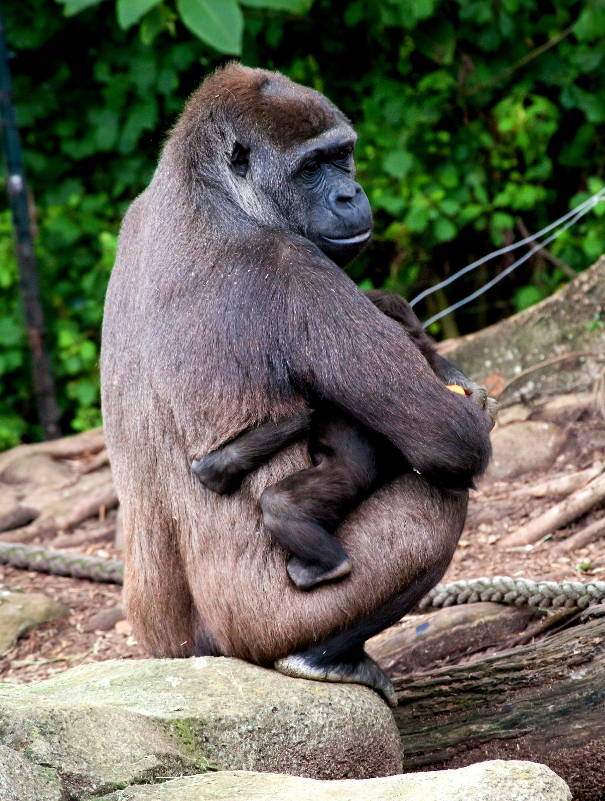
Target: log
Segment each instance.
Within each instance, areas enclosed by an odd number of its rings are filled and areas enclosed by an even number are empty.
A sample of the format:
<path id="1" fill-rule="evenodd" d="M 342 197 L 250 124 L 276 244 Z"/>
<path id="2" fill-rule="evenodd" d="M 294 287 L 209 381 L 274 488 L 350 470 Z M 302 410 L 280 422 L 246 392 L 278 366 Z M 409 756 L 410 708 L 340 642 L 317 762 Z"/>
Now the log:
<path id="1" fill-rule="evenodd" d="M 43 453 L 56 458 L 64 458 L 79 457 L 86 453 L 93 454 L 106 447 L 102 428 L 96 428 L 83 433 L 45 442 L 21 445 L 0 454 L 0 473 L 4 470 L 13 459 L 36 453 Z"/>
<path id="2" fill-rule="evenodd" d="M 471 378 L 481 384 L 495 372 L 505 381 L 498 400 L 503 404 L 545 402 L 551 396 L 572 393 L 592 393 L 603 370 L 602 356 L 605 352 L 605 326 L 590 324 L 602 319 L 605 302 L 605 257 L 601 257 L 595 264 L 549 298 L 519 313 L 480 331 L 443 344 L 439 351 Z M 595 355 L 571 358 L 571 353 L 589 353 Z M 522 373 L 526 376 L 526 380 L 518 380 Z M 540 365 L 545 369 L 536 369 Z"/>
<path id="3" fill-rule="evenodd" d="M 535 543 L 543 537 L 566 525 L 586 513 L 593 507 L 601 503 L 605 498 L 605 474 L 601 474 L 558 504 L 554 506 L 516 531 L 499 541 L 501 547 L 515 547 Z"/>
<path id="4" fill-rule="evenodd" d="M 560 552 L 569 553 L 573 551 L 584 547 L 600 538 L 605 537 L 605 518 L 601 517 L 578 531 L 561 542 L 558 547 Z"/>
<path id="5" fill-rule="evenodd" d="M 514 497 L 522 497 L 526 496 L 533 497 L 564 496 L 581 488 L 598 476 L 603 470 L 604 466 L 602 462 L 596 462 L 592 467 L 579 471 L 555 476 L 546 480 L 541 481 L 526 487 L 522 487 L 509 493 Z"/>
<path id="6" fill-rule="evenodd" d="M 394 681 L 400 703 L 393 712 L 403 741 L 405 770 L 453 768 L 488 759 L 526 759 L 547 764 L 570 784 L 575 801 L 602 801 L 605 778 L 605 616 L 588 620 L 529 644 L 505 650 L 494 655 L 473 658 L 465 663 L 404 675 Z M 605 611 L 605 607 L 591 607 L 591 614 Z"/>

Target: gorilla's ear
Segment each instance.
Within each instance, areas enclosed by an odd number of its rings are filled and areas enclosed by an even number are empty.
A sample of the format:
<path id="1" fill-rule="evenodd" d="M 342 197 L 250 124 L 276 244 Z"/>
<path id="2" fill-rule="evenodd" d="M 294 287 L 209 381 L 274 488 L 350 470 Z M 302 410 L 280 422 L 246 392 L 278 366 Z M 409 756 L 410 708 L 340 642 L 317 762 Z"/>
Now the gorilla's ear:
<path id="1" fill-rule="evenodd" d="M 231 168 L 235 174 L 245 178 L 247 173 L 249 164 L 249 157 L 250 149 L 235 141 L 230 158 L 230 162 Z"/>

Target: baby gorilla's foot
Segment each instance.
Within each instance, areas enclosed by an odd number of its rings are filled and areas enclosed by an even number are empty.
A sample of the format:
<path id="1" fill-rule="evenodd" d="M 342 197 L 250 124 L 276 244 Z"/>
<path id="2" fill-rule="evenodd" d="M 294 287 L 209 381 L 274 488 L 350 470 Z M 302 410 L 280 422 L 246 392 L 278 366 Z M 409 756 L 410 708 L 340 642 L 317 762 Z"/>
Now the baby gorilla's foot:
<path id="1" fill-rule="evenodd" d="M 351 564 L 347 557 L 330 569 L 326 569 L 325 565 L 315 562 L 303 560 L 298 557 L 294 556 L 289 559 L 287 566 L 287 571 L 290 578 L 299 589 L 310 589 L 322 583 L 335 580 L 340 579 L 350 574 L 351 570 Z"/>
<path id="2" fill-rule="evenodd" d="M 239 488 L 244 477 L 245 473 L 235 461 L 228 447 L 211 452 L 200 459 L 192 461 L 191 468 L 202 484 L 214 492 L 220 494 L 225 494 L 233 492 Z"/>
<path id="3" fill-rule="evenodd" d="M 274 662 L 274 668 L 284 674 L 292 677 L 331 682 L 358 683 L 374 689 L 392 707 L 397 707 L 397 698 L 395 690 L 390 680 L 381 668 L 362 650 L 360 656 L 351 661 L 335 662 L 327 664 L 323 663 L 318 654 L 307 652 L 293 654 Z"/>

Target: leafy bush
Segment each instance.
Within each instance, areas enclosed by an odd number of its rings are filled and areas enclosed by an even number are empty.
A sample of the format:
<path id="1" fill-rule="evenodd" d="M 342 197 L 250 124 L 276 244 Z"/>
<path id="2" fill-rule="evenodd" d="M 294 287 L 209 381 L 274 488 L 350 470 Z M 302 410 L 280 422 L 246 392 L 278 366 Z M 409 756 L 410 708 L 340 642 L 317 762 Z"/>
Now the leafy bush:
<path id="1" fill-rule="evenodd" d="M 120 219 L 127 204 L 149 181 L 164 136 L 186 98 L 206 72 L 235 53 L 247 64 L 275 68 L 328 94 L 354 120 L 359 132 L 358 165 L 376 215 L 376 241 L 349 270 L 361 286 L 384 286 L 411 295 L 494 248 L 519 237 L 519 224 L 536 231 L 602 186 L 605 143 L 605 7 L 601 1 L 465 0 L 148 0 L 30 0 L 5 3 L 13 63 L 14 89 L 30 185 L 35 195 L 41 282 L 65 430 L 85 428 L 100 421 L 97 368 L 102 303 Z M 25 336 L 17 303 L 17 279 L 6 211 L 0 214 L 0 448 L 37 435 Z M 543 298 L 568 278 L 561 268 L 535 257 L 480 300 L 433 326 L 434 334 L 472 330 Z M 605 209 L 599 207 L 550 246 L 552 254 L 574 270 L 582 270 L 601 253 L 605 239 Z M 486 265 L 417 308 L 422 317 L 476 289 L 510 261 Z"/>

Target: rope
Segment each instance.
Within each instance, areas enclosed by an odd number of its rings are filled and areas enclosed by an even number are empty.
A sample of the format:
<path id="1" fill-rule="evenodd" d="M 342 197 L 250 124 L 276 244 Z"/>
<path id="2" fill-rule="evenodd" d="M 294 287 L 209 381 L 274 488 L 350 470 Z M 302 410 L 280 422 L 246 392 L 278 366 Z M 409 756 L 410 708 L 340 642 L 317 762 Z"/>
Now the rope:
<path id="1" fill-rule="evenodd" d="M 0 542 L 0 563 L 9 564 L 14 567 L 81 579 L 87 579 L 99 582 L 122 584 L 123 576 L 123 562 L 116 560 L 109 560 L 98 557 L 51 550 L 39 547 L 13 543 L 6 543 Z"/>
<path id="2" fill-rule="evenodd" d="M 423 322 L 423 328 L 427 328 L 433 323 L 452 312 L 474 300 L 483 294 L 496 284 L 502 280 L 518 267 L 526 261 L 534 254 L 543 248 L 578 221 L 583 216 L 588 212 L 589 208 L 586 208 L 580 211 L 560 228 L 543 241 L 537 244 L 516 261 L 478 289 L 464 298 L 454 303 L 442 310 Z"/>
<path id="3" fill-rule="evenodd" d="M 547 581 L 533 581 L 528 579 L 496 576 L 492 578 L 478 578 L 437 585 L 420 601 L 417 608 L 421 610 L 485 601 L 497 602 L 508 605 L 547 608 L 585 608 L 605 602 L 605 580 L 586 583 L 574 581 L 561 582 Z M 97 557 L 50 550 L 35 546 L 0 542 L 0 563 L 9 564 L 14 567 L 82 579 L 119 584 L 123 583 L 123 561 L 109 560 Z"/>
<path id="4" fill-rule="evenodd" d="M 492 601 L 514 606 L 549 607 L 585 608 L 592 605 L 605 603 L 605 580 L 586 583 L 574 581 L 557 582 L 553 581 L 533 581 L 528 579 L 497 576 L 492 578 L 480 578 L 456 581 L 448 584 L 437 585 L 419 602 L 418 609 L 436 608 L 483 601 Z"/>
<path id="5" fill-rule="evenodd" d="M 409 303 L 412 308 L 421 300 L 439 290 L 446 287 L 459 278 L 494 258 L 498 256 L 506 254 L 527 244 L 534 245 L 539 238 L 549 233 L 559 225 L 566 222 L 570 218 L 579 213 L 583 214 L 591 209 L 599 202 L 605 198 L 605 186 L 574 208 L 535 234 L 531 234 L 518 241 L 490 253 L 462 268 L 447 278 L 423 291 L 413 298 Z M 543 247 L 545 242 L 539 246 Z"/>

